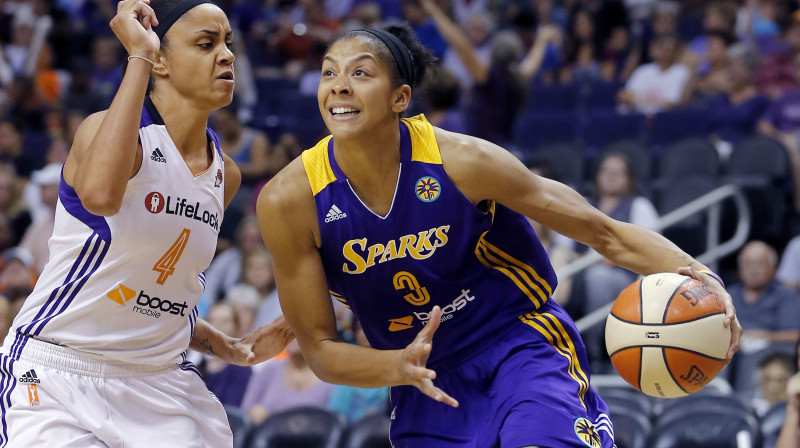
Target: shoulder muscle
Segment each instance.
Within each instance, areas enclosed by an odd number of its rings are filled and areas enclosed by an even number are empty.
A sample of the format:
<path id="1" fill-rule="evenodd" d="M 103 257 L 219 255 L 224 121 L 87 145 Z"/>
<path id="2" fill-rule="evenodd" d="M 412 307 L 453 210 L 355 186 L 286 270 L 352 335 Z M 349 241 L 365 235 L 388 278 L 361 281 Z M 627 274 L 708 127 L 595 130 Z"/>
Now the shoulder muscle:
<path id="1" fill-rule="evenodd" d="M 521 189 L 529 189 L 535 186 L 537 179 L 517 158 L 503 148 L 478 138 L 434 128 L 444 167 L 448 175 L 465 196 L 475 203 L 488 199 L 504 202 L 508 199 L 508 194 Z"/>
<path id="2" fill-rule="evenodd" d="M 301 158 L 298 157 L 276 175 L 260 192 L 257 203 L 257 210 L 260 226 L 266 243 L 268 239 L 280 244 L 288 238 L 297 243 L 305 244 L 310 242 L 313 246 L 318 247 L 320 242 L 319 232 L 316 220 L 316 210 L 310 185 Z"/>

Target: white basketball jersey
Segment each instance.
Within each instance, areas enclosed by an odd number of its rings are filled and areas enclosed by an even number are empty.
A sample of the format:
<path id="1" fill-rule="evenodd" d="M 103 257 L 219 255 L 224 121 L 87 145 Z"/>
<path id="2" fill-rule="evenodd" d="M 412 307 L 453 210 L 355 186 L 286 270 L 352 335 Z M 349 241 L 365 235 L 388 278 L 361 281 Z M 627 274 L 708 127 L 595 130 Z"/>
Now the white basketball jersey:
<path id="1" fill-rule="evenodd" d="M 53 234 L 49 242 L 50 258 L 34 289 L 16 318 L 3 347 L 4 352 L 18 359 L 29 337 L 132 363 L 151 364 L 180 363 L 189 344 L 197 316 L 196 306 L 204 288 L 203 271 L 209 266 L 216 249 L 217 239 L 224 211 L 224 163 L 215 134 L 209 128 L 208 133 L 212 147 L 213 163 L 204 173 L 194 176 L 168 134 L 166 126 L 148 97 L 142 112 L 139 137 L 143 152 L 141 168 L 128 182 L 120 211 L 112 217 L 94 216 L 83 207 L 74 189 L 65 182 L 62 175 Z"/>

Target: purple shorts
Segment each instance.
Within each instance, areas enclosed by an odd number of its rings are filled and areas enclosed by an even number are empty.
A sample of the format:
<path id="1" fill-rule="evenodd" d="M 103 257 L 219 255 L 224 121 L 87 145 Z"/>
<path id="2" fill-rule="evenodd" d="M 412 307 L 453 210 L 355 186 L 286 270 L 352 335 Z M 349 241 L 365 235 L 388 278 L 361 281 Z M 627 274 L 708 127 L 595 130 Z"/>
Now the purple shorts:
<path id="1" fill-rule="evenodd" d="M 589 368 L 585 348 L 572 321 L 559 305 L 549 301 L 538 311 L 528 314 L 509 324 L 509 329 L 480 350 L 430 367 L 437 371 L 436 385 L 458 401 L 460 405 L 457 409 L 434 401 L 411 386 L 392 387 L 391 391 L 392 411 L 391 440 L 395 448 L 486 448 L 490 447 L 517 448 L 531 446 L 613 448 L 613 428 L 605 404 L 589 385 Z"/>

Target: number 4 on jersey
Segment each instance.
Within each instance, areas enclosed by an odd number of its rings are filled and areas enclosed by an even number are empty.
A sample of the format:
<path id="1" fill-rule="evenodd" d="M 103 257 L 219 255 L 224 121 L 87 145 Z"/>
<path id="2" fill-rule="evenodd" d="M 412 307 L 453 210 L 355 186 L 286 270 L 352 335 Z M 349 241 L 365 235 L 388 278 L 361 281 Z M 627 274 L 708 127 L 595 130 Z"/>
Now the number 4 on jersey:
<path id="1" fill-rule="evenodd" d="M 177 239 L 172 245 L 156 263 L 152 269 L 160 274 L 156 282 L 159 284 L 163 285 L 169 276 L 173 274 L 176 266 L 187 244 L 190 234 L 190 229 L 183 229 L 183 230 Z"/>

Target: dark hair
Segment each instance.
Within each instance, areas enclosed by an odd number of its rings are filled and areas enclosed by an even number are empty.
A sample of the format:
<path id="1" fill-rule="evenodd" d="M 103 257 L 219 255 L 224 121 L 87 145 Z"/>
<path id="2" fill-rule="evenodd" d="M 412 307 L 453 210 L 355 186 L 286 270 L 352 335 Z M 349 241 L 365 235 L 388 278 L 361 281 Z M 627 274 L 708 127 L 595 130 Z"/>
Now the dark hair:
<path id="1" fill-rule="evenodd" d="M 159 29 L 156 32 L 160 37 L 160 50 L 164 50 L 168 46 L 168 42 L 166 34 L 171 26 L 181 20 L 195 6 L 201 4 L 196 1 L 188 2 L 185 0 L 153 0 L 150 4 L 160 22 L 159 26 L 153 30 Z M 173 12 L 180 7 L 189 9 L 169 23 L 164 22 L 169 19 Z M 162 26 L 167 26 L 167 29 L 163 31 L 159 30 Z M 208 3 L 215 4 L 215 3 L 208 1 Z M 191 3 L 193 4 L 186 5 L 186 3 Z"/>
<path id="2" fill-rule="evenodd" d="M 549 161 L 545 159 L 534 155 L 526 164 L 526 167 L 531 171 L 539 171 L 540 176 L 548 179 L 557 180 L 554 169 L 552 165 Z"/>
<path id="3" fill-rule="evenodd" d="M 720 1 L 715 1 L 708 4 L 706 8 L 706 13 L 713 11 L 722 16 L 729 26 L 729 31 L 732 31 L 735 26 L 737 17 L 737 7 L 735 2 L 728 0 L 722 0 Z"/>
<path id="4" fill-rule="evenodd" d="M 768 365 L 776 362 L 788 367 L 790 371 L 794 372 L 797 367 L 796 363 L 792 365 L 793 356 L 784 352 L 776 351 L 767 354 L 760 360 L 758 366 L 762 369 Z"/>
<path id="5" fill-rule="evenodd" d="M 431 51 L 420 42 L 412 28 L 406 22 L 398 24 L 388 25 L 381 29 L 395 36 L 408 48 L 411 55 L 414 67 L 414 80 L 412 89 L 423 84 L 426 76 L 432 69 L 437 60 Z M 353 39 L 367 40 L 379 49 L 377 53 L 384 64 L 392 68 L 392 87 L 400 87 L 404 82 L 397 62 L 392 55 L 389 49 L 380 39 L 373 35 L 359 30 L 355 30 L 346 33 L 336 39 L 327 49 L 340 40 Z"/>
<path id="6" fill-rule="evenodd" d="M 460 102 L 461 88 L 456 77 L 449 71 L 445 69 L 436 71 L 436 76 L 430 79 L 423 93 L 423 97 L 428 106 L 435 111 L 442 110 L 449 110 L 458 106 Z"/>
<path id="7" fill-rule="evenodd" d="M 636 179 L 633 165 L 629 157 L 625 153 L 618 151 L 610 151 L 603 154 L 598 161 L 596 166 L 594 180 L 594 194 L 599 197 L 599 190 L 597 186 L 598 175 L 603 164 L 608 158 L 617 158 L 623 161 L 625 165 L 629 183 L 627 191 L 630 196 L 634 196 L 637 192 Z"/>
<path id="8" fill-rule="evenodd" d="M 707 39 L 716 38 L 720 39 L 724 42 L 726 47 L 727 47 L 737 42 L 736 36 L 731 33 L 725 31 L 717 30 L 713 30 L 705 33 Z"/>
<path id="9" fill-rule="evenodd" d="M 652 42 L 656 43 L 660 43 L 661 41 L 668 40 L 674 40 L 678 44 L 682 41 L 678 33 L 672 32 L 665 32 L 657 35 L 653 38 Z"/>
<path id="10" fill-rule="evenodd" d="M 162 19 L 184 3 L 187 0 L 152 0 L 150 6 L 154 11 L 156 17 Z M 169 45 L 167 34 L 164 34 L 160 39 L 159 45 L 160 43 L 159 51 L 165 51 Z M 147 93 L 151 94 L 154 88 L 155 80 L 152 73 L 148 82 Z M 172 23 L 176 23 L 179 21 L 189 13 L 189 10 L 177 19 Z M 123 74 L 127 68 L 127 60 L 125 60 L 123 68 Z"/>
<path id="11" fill-rule="evenodd" d="M 799 338 L 796 344 L 793 356 L 793 371 L 797 372 L 800 368 L 800 339 Z"/>
<path id="12" fill-rule="evenodd" d="M 568 26 L 567 57 L 568 64 L 572 64 L 576 62 L 581 46 L 585 43 L 576 39 L 577 19 L 579 14 L 583 14 L 587 15 L 592 27 L 592 35 L 586 43 L 592 46 L 592 58 L 596 60 L 601 58 L 601 46 L 596 43 L 597 27 L 591 12 L 584 7 L 578 7 L 573 10 L 570 15 L 568 21 Z"/>

